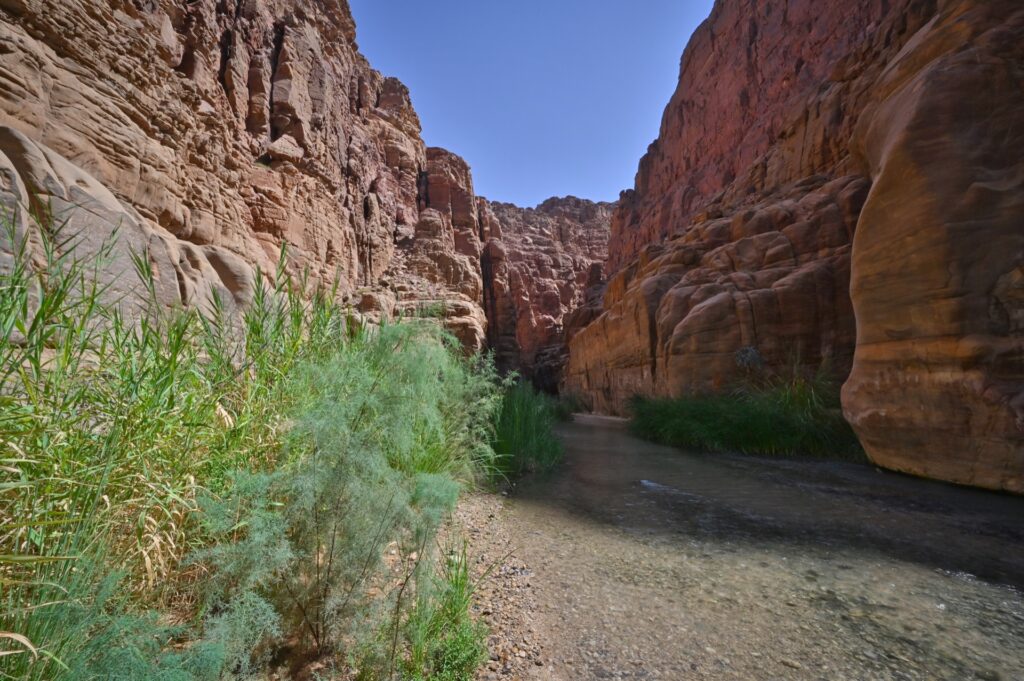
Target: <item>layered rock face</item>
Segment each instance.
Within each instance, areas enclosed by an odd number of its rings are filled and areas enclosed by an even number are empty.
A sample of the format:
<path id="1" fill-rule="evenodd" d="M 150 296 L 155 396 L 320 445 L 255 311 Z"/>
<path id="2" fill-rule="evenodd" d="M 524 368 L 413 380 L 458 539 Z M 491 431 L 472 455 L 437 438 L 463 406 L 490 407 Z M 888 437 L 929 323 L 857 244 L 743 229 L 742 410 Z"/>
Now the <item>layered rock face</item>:
<path id="1" fill-rule="evenodd" d="M 87 259 L 112 240 L 114 258 L 102 274 L 116 296 L 130 299 L 141 290 L 132 271 L 131 252 L 149 254 L 161 304 L 205 306 L 213 293 L 241 305 L 247 304 L 260 273 L 273 274 L 283 248 L 292 274 L 308 271 L 314 284 L 339 282 L 342 295 L 372 317 L 392 314 L 405 291 L 393 291 L 385 272 L 401 269 L 403 250 L 413 252 L 413 276 L 429 283 L 408 294 L 451 300 L 445 309 L 446 322 L 473 350 L 483 347 L 484 332 L 479 265 L 472 255 L 463 256 L 442 232 L 453 223 L 450 212 L 428 210 L 422 198 L 428 187 L 431 163 L 405 86 L 374 71 L 357 51 L 354 25 L 346 2 L 243 0 L 236 2 L 99 2 L 95 0 L 13 0 L 0 6 L 0 199 L 17 221 L 19 234 L 31 234 L 35 212 L 74 235 L 78 255 Z"/>
<path id="2" fill-rule="evenodd" d="M 481 262 L 485 281 L 485 305 L 490 323 L 488 338 L 500 367 L 518 371 L 544 389 L 557 391 L 567 352 L 564 328 L 568 316 L 583 304 L 587 287 L 601 282 L 613 205 L 568 197 L 549 199 L 535 208 L 523 209 L 510 204 L 479 201 L 481 236 L 487 241 Z"/>
<path id="3" fill-rule="evenodd" d="M 855 0 L 835 9 L 810 1 L 720 0 L 684 54 L 679 88 L 666 110 L 660 137 L 640 164 L 635 191 L 626 192 L 613 220 L 609 264 L 613 274 L 598 318 L 573 338 L 565 385 L 606 411 L 621 412 L 631 394 L 676 395 L 719 388 L 734 381 L 750 357 L 777 369 L 793 362 L 815 367 L 825 359 L 841 376 L 853 367 L 844 391 L 844 409 L 874 461 L 899 470 L 993 488 L 1024 492 L 1024 337 L 1016 320 L 1024 313 L 1021 269 L 1024 257 L 1024 160 L 1020 154 L 1024 87 L 1024 10 L 1016 0 Z"/>
<path id="4" fill-rule="evenodd" d="M 820 3 L 719 0 L 705 23 L 696 31 L 683 57 L 679 87 L 665 111 L 660 136 L 641 161 L 634 190 L 625 192 L 613 218 L 609 262 L 613 274 L 603 299 L 601 316 L 573 339 L 566 388 L 589 398 L 598 410 L 622 413 L 633 394 L 673 395 L 721 389 L 741 376 L 745 357 L 770 369 L 815 368 L 827 359 L 833 371 L 844 377 L 851 367 L 856 329 L 849 294 L 851 243 L 870 181 L 851 156 L 847 143 L 856 122 L 854 112 L 866 104 L 872 81 L 924 18 L 893 22 L 900 13 L 875 0 L 857 0 L 843 12 L 822 11 Z"/>
<path id="5" fill-rule="evenodd" d="M 0 197 L 17 222 L 19 235 L 32 233 L 34 213 L 74 234 L 78 257 L 89 258 L 112 240 L 114 258 L 102 274 L 116 296 L 130 300 L 141 290 L 132 269 L 131 253 L 148 253 L 161 304 L 205 306 L 214 293 L 241 306 L 249 302 L 260 272 L 273 275 L 283 249 L 290 273 L 310 272 L 313 285 L 338 282 L 342 296 L 373 320 L 444 300 L 440 315 L 471 351 L 482 349 L 485 339 L 478 239 L 464 206 L 476 209 L 467 165 L 455 156 L 425 147 L 406 87 L 374 71 L 357 51 L 353 19 L 345 2 L 242 0 L 235 2 L 99 2 L 95 0 L 16 0 L 0 4 Z M 449 186 L 469 193 L 462 203 L 442 196 Z"/>
<path id="6" fill-rule="evenodd" d="M 635 189 L 625 192 L 612 224 L 609 268 L 616 271 L 634 259 L 647 244 L 660 243 L 690 223 L 714 200 L 728 210 L 751 194 L 767 194 L 784 185 L 834 168 L 847 155 L 847 141 L 856 120 L 850 113 L 871 85 L 858 77 L 865 68 L 876 74 L 914 27 L 893 25 L 892 18 L 901 13 L 887 0 L 854 0 L 839 6 L 804 0 L 717 0 L 710 16 L 693 35 L 682 57 L 679 86 L 665 111 L 659 136 L 640 162 Z"/>
<path id="7" fill-rule="evenodd" d="M 863 177 L 848 176 L 829 181 L 817 176 L 726 212 L 716 207 L 666 242 L 645 247 L 638 258 L 610 278 L 603 299 L 603 313 L 572 338 L 566 391 L 581 394 L 596 410 L 622 414 L 633 395 L 675 395 L 728 388 L 744 368 L 744 361 L 788 371 L 799 366 L 817 367 L 827 360 L 835 372 L 849 371 L 856 331 L 849 294 L 851 237 L 869 184 Z"/>
<path id="8" fill-rule="evenodd" d="M 309 268 L 315 280 L 330 281 L 338 275 L 345 290 L 374 283 L 390 264 L 396 226 L 416 224 L 419 175 L 427 164 L 419 124 L 404 86 L 373 71 L 355 49 L 354 25 L 344 2 L 305 3 L 296 1 L 98 2 L 94 0 L 12 0 L 0 8 L 0 122 L 93 178 L 135 214 L 146 239 L 159 245 L 157 272 L 169 295 L 167 303 L 200 301 L 205 287 L 220 285 L 220 276 L 206 283 L 207 253 L 218 248 L 263 271 L 273 271 L 281 246 L 287 244 L 292 269 Z M 14 150 L 15 162 L 30 194 L 49 194 Z"/>
<path id="9" fill-rule="evenodd" d="M 477 230 L 476 199 L 469 167 L 463 159 L 443 149 L 431 148 L 427 150 L 427 168 L 421 179 L 420 217 L 413 230 L 399 235 L 399 247 L 383 283 L 395 293 L 394 304 L 387 310 L 388 316 L 428 314 L 445 318 L 447 325 L 467 348 L 477 352 L 485 347 L 487 319 L 482 306 L 483 283 L 480 266 L 481 242 Z"/>
<path id="10" fill-rule="evenodd" d="M 539 350 L 552 344 L 562 313 L 577 300 L 578 270 L 604 258 L 610 210 L 572 201 L 532 212 L 505 206 L 493 210 L 475 196 L 469 165 L 447 150 L 426 148 L 406 87 L 375 72 L 357 50 L 354 22 L 345 0 L 193 0 L 8 0 L 0 3 L 0 207 L 16 222 L 15 239 L 0 239 L 0 268 L 16 243 L 35 233 L 38 216 L 73 236 L 77 256 L 88 259 L 110 245 L 113 257 L 101 275 L 112 296 L 129 302 L 140 297 L 131 254 L 147 253 L 161 304 L 206 306 L 213 296 L 244 307 L 263 274 L 274 275 L 282 250 L 290 273 L 309 272 L 313 285 L 338 283 L 341 295 L 369 320 L 412 314 L 440 317 L 472 352 L 486 347 L 484 250 L 511 254 L 510 262 L 497 265 L 498 278 L 487 277 L 490 311 L 514 310 L 497 321 L 495 337 L 523 329 L 522 355 L 508 356 L 508 367 L 531 366 Z M 508 224 L 508 241 L 502 243 L 498 212 Z M 522 277 L 540 272 L 546 279 L 523 283 Z M 494 291 L 518 298 L 494 302 Z"/>
<path id="11" fill-rule="evenodd" d="M 857 347 L 852 374 L 844 389 L 844 409 L 874 461 L 891 468 L 925 476 L 1024 493 L 1024 111 L 1024 5 L 990 0 L 982 2 L 944 2 L 926 27 L 917 33 L 876 82 L 873 99 L 858 121 L 855 146 L 874 182 L 854 239 L 852 294 L 858 324 Z"/>

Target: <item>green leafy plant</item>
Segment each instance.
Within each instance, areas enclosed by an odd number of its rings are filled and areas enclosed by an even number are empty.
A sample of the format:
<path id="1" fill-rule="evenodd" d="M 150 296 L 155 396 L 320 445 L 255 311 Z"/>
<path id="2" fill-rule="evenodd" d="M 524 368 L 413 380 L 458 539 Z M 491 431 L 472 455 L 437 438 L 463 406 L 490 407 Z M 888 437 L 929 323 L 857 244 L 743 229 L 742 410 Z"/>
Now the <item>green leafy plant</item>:
<path id="1" fill-rule="evenodd" d="M 21 679 L 244 679 L 282 656 L 294 664 L 313 657 L 343 658 L 357 628 L 373 629 L 393 617 L 370 594 L 388 575 L 381 557 L 391 545 L 404 557 L 430 542 L 463 485 L 494 465 L 490 433 L 501 398 L 493 364 L 484 358 L 465 358 L 454 340 L 426 319 L 370 330 L 352 322 L 331 288 L 311 288 L 304 276 L 289 276 L 284 250 L 275 276 L 258 276 L 251 305 L 239 311 L 214 296 L 202 310 L 166 309 L 157 304 L 153 272 L 144 253 L 134 263 L 150 302 L 141 308 L 115 299 L 98 283 L 104 262 L 76 259 L 74 238 L 53 222 L 39 221 L 28 240 L 8 218 L 4 225 L 11 252 L 0 278 L 0 676 Z M 397 598 L 401 613 L 414 601 Z"/>
<path id="2" fill-rule="evenodd" d="M 753 454 L 821 457 L 846 460 L 862 460 L 864 456 L 855 434 L 841 413 L 838 387 L 824 371 L 808 379 L 795 370 L 790 377 L 764 379 L 749 382 L 727 393 L 699 395 L 670 399 L 635 398 L 630 405 L 632 431 L 641 437 L 672 446 L 716 452 L 732 451 Z"/>
<path id="3" fill-rule="evenodd" d="M 559 395 L 554 401 L 554 412 L 557 419 L 562 422 L 568 422 L 572 421 L 574 414 L 582 413 L 589 411 L 583 399 L 575 394 L 570 393 Z"/>
<path id="4" fill-rule="evenodd" d="M 543 473 L 551 471 L 561 461 L 565 450 L 553 430 L 560 417 L 557 401 L 551 396 L 538 392 L 527 382 L 514 380 L 506 383 L 495 422 L 493 446 L 496 456 L 494 464 L 494 477 L 513 479 L 529 473 Z"/>
<path id="5" fill-rule="evenodd" d="M 376 636 L 365 642 L 358 660 L 359 680 L 366 681 L 399 678 L 405 681 L 469 681 L 487 656 L 487 626 L 474 620 L 471 614 L 472 599 L 477 585 L 470 572 L 470 561 L 464 543 L 461 548 L 449 547 L 442 551 L 439 558 L 424 552 L 416 553 L 417 558 L 407 570 L 392 598 L 392 617 L 384 621 Z M 406 613 L 397 607 L 404 597 L 411 604 Z"/>
<path id="6" fill-rule="evenodd" d="M 443 319 L 447 317 L 449 305 L 447 301 L 443 300 L 427 302 L 418 303 L 411 313 L 411 318 L 428 319 Z"/>
<path id="7" fill-rule="evenodd" d="M 406 678 L 411 680 L 466 681 L 472 679 L 475 671 L 486 658 L 486 627 L 472 619 L 470 610 L 476 586 L 470 573 L 470 565 L 465 545 L 459 550 L 452 548 L 445 551 L 440 569 L 422 588 L 415 607 L 405 625 L 410 649 L 408 660 L 404 663 Z"/>

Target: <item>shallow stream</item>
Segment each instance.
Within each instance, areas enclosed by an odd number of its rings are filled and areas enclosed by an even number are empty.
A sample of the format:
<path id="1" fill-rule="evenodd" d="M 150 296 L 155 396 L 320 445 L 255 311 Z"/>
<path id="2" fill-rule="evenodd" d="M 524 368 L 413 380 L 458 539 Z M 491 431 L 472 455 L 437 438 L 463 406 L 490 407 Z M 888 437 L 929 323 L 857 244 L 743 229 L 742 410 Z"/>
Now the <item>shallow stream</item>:
<path id="1" fill-rule="evenodd" d="M 531 671 L 530 678 L 578 680 L 601 679 L 927 679 L 1024 681 L 1024 504 L 1024 499 L 915 479 L 864 465 L 686 453 L 634 439 L 617 420 L 583 416 L 559 430 L 568 447 L 565 467 L 550 479 L 531 482 L 514 491 L 505 511 L 517 552 L 532 571 L 530 581 L 539 605 L 536 624 L 544 638 L 547 663 Z"/>

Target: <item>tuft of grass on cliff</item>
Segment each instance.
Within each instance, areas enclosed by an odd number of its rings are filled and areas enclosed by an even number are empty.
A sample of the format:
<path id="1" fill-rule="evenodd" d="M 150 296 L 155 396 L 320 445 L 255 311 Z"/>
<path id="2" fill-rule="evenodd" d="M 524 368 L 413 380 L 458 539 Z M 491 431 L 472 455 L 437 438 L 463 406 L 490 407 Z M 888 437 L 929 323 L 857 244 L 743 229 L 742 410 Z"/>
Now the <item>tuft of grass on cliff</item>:
<path id="1" fill-rule="evenodd" d="M 632 432 L 645 439 L 675 447 L 713 452 L 732 452 L 777 456 L 805 456 L 830 459 L 861 461 L 865 458 L 857 437 L 842 415 L 839 397 L 839 386 L 823 372 L 809 378 L 794 371 L 790 377 L 752 381 L 726 393 L 688 396 L 674 399 L 636 397 L 630 403 Z"/>
<path id="2" fill-rule="evenodd" d="M 467 598 L 432 597 L 446 580 L 462 580 L 459 566 L 437 561 L 433 538 L 463 485 L 491 469 L 495 455 L 489 443 L 502 394 L 493 366 L 486 358 L 464 358 L 457 342 L 433 323 L 418 320 L 373 330 L 358 326 L 336 304 L 333 290 L 309 290 L 283 273 L 261 281 L 251 307 L 237 317 L 216 300 L 207 311 L 150 308 L 130 317 L 104 300 L 96 272 L 104 263 L 79 261 L 58 229 L 38 229 L 34 254 L 8 223 L 2 236 L 15 252 L 0 275 L 0 677 L 32 680 L 115 678 L 121 680 L 251 678 L 274 664 L 297 670 L 310 660 L 343 671 L 367 640 L 391 632 L 367 679 L 414 667 L 423 678 L 469 679 L 485 633 L 469 621 Z M 415 619 L 429 619 L 431 632 L 451 624 L 459 639 L 450 645 L 422 641 Z M 136 260 L 141 287 L 152 286 L 153 275 L 143 255 Z"/>

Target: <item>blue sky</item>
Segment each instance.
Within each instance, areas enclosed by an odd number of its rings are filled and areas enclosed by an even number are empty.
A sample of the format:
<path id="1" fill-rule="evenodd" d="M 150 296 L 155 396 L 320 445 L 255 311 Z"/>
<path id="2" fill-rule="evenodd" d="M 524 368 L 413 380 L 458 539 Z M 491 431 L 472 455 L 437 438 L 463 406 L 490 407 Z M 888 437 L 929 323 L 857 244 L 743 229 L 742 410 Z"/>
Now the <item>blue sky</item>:
<path id="1" fill-rule="evenodd" d="M 639 159 L 657 136 L 661 115 L 677 83 L 680 57 L 690 34 L 709 13 L 713 0 L 349 0 L 358 25 L 358 44 L 375 68 L 408 84 L 429 145 L 445 147 L 463 156 L 472 166 L 477 194 L 530 207 L 551 196 L 569 194 L 596 200 L 616 200 L 620 190 L 632 187 Z"/>

